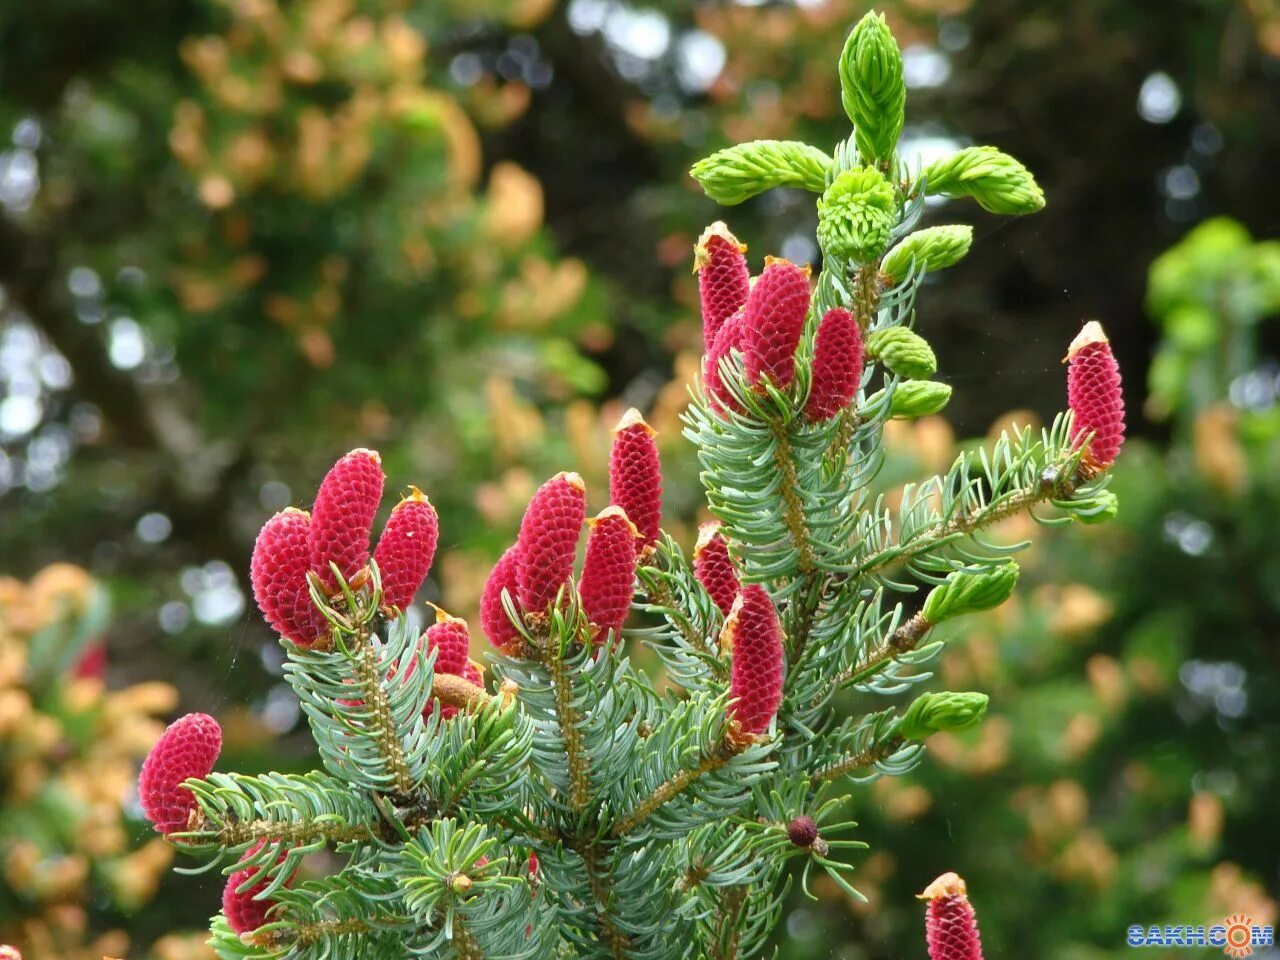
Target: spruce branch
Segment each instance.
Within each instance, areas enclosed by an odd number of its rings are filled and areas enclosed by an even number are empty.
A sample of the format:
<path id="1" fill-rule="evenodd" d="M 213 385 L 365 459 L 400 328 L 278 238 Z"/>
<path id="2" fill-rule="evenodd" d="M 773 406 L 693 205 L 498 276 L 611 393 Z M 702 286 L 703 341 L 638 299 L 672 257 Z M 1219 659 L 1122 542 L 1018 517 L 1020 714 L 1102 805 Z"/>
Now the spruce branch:
<path id="1" fill-rule="evenodd" d="M 804 508 L 800 495 L 799 480 L 793 460 L 792 446 L 786 424 L 772 418 L 769 425 L 775 439 L 774 458 L 781 480 L 779 491 L 783 501 L 785 522 L 797 554 L 796 566 L 802 575 L 808 575 L 814 569 L 814 556 L 810 543 Z"/>
<path id="2" fill-rule="evenodd" d="M 703 755 L 696 766 L 681 770 L 654 790 L 629 814 L 613 826 L 611 833 L 616 838 L 628 834 L 659 809 L 687 789 L 702 776 L 720 769 L 738 753 L 726 740 L 721 740 L 713 750 Z"/>
<path id="3" fill-rule="evenodd" d="M 555 696 L 557 714 L 561 729 L 569 770 L 570 802 L 578 813 L 585 812 L 590 799 L 589 761 L 581 728 L 582 719 L 574 702 L 574 696 L 565 662 L 557 653 L 553 653 L 547 660 Z"/>
<path id="4" fill-rule="evenodd" d="M 366 702 L 370 707 L 370 722 L 373 729 L 373 735 L 392 775 L 395 792 L 404 797 L 412 794 L 415 784 L 411 779 L 403 748 L 387 697 L 383 689 L 377 654 L 365 635 L 358 638 L 359 651 L 355 660 L 355 675 Z"/>
<path id="5" fill-rule="evenodd" d="M 814 777 L 815 781 L 820 782 L 837 779 L 855 770 L 866 769 L 890 757 L 902 747 L 905 741 L 900 737 L 893 737 L 850 756 L 845 757 L 815 772 Z"/>
<path id="6" fill-rule="evenodd" d="M 714 932 L 709 956 L 714 960 L 738 960 L 739 955 L 741 921 L 750 889 L 748 885 L 741 885 L 725 889 L 720 896 L 712 926 Z"/>

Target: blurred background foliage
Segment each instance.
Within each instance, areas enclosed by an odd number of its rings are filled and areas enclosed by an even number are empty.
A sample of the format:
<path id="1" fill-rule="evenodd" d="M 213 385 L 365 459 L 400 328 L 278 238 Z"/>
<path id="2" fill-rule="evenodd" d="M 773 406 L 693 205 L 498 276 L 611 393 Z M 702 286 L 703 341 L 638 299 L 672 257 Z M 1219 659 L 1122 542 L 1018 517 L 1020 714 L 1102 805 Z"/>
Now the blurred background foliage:
<path id="1" fill-rule="evenodd" d="M 0 568 L 5 574 L 0 763 L 5 772 L 0 927 L 40 957 L 72 956 L 72 942 L 124 956 L 182 957 L 190 945 L 161 935 L 202 925 L 217 881 L 169 877 L 152 903 L 163 863 L 134 815 L 125 771 L 176 706 L 219 712 L 239 769 L 296 766 L 306 748 L 270 636 L 246 605 L 248 549 L 264 518 L 305 494 L 337 455 L 358 444 L 380 448 L 392 488 L 418 483 L 441 509 L 445 550 L 424 595 L 466 615 L 536 482 L 554 469 L 579 468 L 602 507 L 608 431 L 627 405 L 640 406 L 662 433 L 670 529 L 690 543 L 701 491 L 677 419 L 700 349 L 691 245 L 706 222 L 723 216 L 760 256 L 815 260 L 813 198 L 780 190 L 725 212 L 702 198 L 685 171 L 711 149 L 753 137 L 803 138 L 828 147 L 846 134 L 832 65 L 865 0 L 727 3 L 686 0 L 48 0 L 0 5 Z M 1036 217 L 1000 223 L 977 212 L 975 253 L 922 294 L 922 325 L 957 391 L 947 416 L 898 431 L 885 483 L 946 465 L 957 437 L 978 436 L 1013 407 L 1027 423 L 1062 406 L 1061 352 L 1084 317 L 1104 320 L 1125 369 L 1134 445 L 1116 476 L 1123 512 L 1111 527 L 1040 534 L 1016 605 L 955 632 L 960 674 L 940 679 L 992 692 L 992 718 L 971 737 L 938 743 L 920 774 L 855 795 L 873 850 L 860 875 L 871 904 L 795 902 L 785 956 L 922 957 L 915 892 L 945 868 L 966 874 L 992 947 L 1083 958 L 1118 953 L 1128 923 L 1200 922 L 1231 909 L 1265 916 L 1280 888 L 1276 709 L 1280 593 L 1277 323 L 1280 201 L 1270 186 L 1280 145 L 1280 10 L 1273 1 L 895 0 L 882 3 L 902 44 L 912 107 L 903 154 L 923 159 L 959 144 L 996 142 L 1036 171 L 1049 203 Z M 107 737 L 113 767 L 99 795 L 85 793 L 83 768 L 118 696 L 138 717 Z M 75 578 L 78 601 L 55 615 L 43 579 Z M 61 672 L 31 666 L 36 634 Z"/>

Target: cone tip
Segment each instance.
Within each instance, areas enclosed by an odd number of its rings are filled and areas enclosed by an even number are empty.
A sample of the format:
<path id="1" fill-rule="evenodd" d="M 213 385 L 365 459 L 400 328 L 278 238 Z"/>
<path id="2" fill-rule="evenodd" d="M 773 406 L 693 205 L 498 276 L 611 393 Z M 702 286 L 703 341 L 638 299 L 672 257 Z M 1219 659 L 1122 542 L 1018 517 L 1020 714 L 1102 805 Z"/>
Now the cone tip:
<path id="1" fill-rule="evenodd" d="M 930 900 L 951 896 L 967 896 L 967 887 L 965 881 L 954 872 L 948 872 L 941 875 L 928 885 L 922 893 L 917 895 L 917 899 Z"/>

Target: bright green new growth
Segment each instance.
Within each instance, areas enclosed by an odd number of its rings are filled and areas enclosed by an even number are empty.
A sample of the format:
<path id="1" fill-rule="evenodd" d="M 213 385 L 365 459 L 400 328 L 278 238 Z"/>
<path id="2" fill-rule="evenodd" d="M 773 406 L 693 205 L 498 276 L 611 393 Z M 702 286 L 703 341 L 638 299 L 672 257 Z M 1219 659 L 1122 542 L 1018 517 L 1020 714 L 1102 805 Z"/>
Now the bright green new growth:
<path id="1" fill-rule="evenodd" d="M 330 598 L 314 582 L 312 598 L 332 626 L 332 642 L 303 649 L 285 641 L 285 673 L 311 729 L 323 769 L 302 776 L 216 774 L 187 783 L 199 808 L 174 843 L 225 872 L 248 869 L 275 905 L 266 926 L 239 935 L 217 917 L 211 942 L 219 957 L 318 960 L 415 957 L 455 960 L 743 960 L 760 955 L 779 920 L 793 867 L 803 890 L 818 870 L 856 898 L 850 853 L 866 846 L 840 812 L 851 787 L 908 772 L 921 761 L 929 734 L 976 725 L 987 707 L 981 693 L 925 693 L 899 708 L 903 695 L 927 682 L 946 641 L 930 636 L 935 624 L 1003 603 L 1016 584 L 1015 546 L 990 543 L 986 531 L 1014 514 L 1053 510 L 1044 524 L 1103 519 L 1115 510 L 1106 473 L 1083 475 L 1066 413 L 1044 430 L 1005 433 L 988 449 L 965 450 L 945 472 L 889 493 L 877 486 L 887 421 L 938 413 L 951 397 L 951 386 L 931 381 L 937 361 L 917 327 L 916 298 L 925 274 L 956 261 L 972 240 L 965 226 L 915 230 L 926 206 L 919 184 L 904 180 L 895 150 L 905 108 L 900 59 L 882 17 L 859 23 L 840 63 L 842 97 L 859 127 L 829 155 L 807 144 L 765 141 L 730 147 L 695 165 L 694 174 L 710 197 L 732 205 L 777 185 L 820 193 L 824 258 L 795 355 L 796 376 L 787 390 L 744 382 L 741 351 L 730 349 L 717 370 L 724 393 L 714 403 L 696 383 L 683 422 L 698 455 L 707 508 L 718 519 L 740 582 L 760 585 L 775 608 L 782 635 L 782 701 L 766 734 L 743 736 L 728 706 L 735 652 L 720 647 L 725 616 L 697 578 L 687 548 L 664 534 L 638 568 L 635 605 L 644 621 L 624 639 L 649 644 L 662 661 L 671 690 L 659 690 L 618 644 L 599 647 L 572 580 L 549 609 L 524 618 L 509 593 L 503 605 L 519 638 L 520 655 L 490 657 L 497 691 L 438 675 L 408 616 L 385 618 L 376 563 Z M 846 311 L 865 335 L 866 362 L 852 402 L 819 423 L 807 416 L 818 321 L 836 307 Z M 303 857 L 325 849 L 341 863 L 329 877 L 291 881 Z M 787 825 L 801 815 L 815 821 L 821 842 L 797 847 Z M 990 202 L 980 177 L 965 188 Z M 795 288 L 782 308 L 804 302 Z M 460 708 L 444 720 L 439 702 Z"/>
<path id="2" fill-rule="evenodd" d="M 897 734 L 905 740 L 922 740 L 934 733 L 946 731 L 961 731 L 978 725 L 985 714 L 988 703 L 988 695 L 972 692 L 939 692 L 922 694 L 914 701 L 898 723 Z"/>
<path id="3" fill-rule="evenodd" d="M 1030 172 L 1019 161 L 991 146 L 979 146 L 966 148 L 927 167 L 922 175 L 928 194 L 955 197 L 971 196 L 984 209 L 995 214 L 1016 215 L 1032 213 L 1042 209 L 1045 203 L 1043 192 Z"/>
<path id="4" fill-rule="evenodd" d="M 922 610 L 923 617 L 932 625 L 964 615 L 992 609 L 1004 603 L 1012 594 L 1018 580 L 1019 568 L 1015 562 L 1009 561 L 982 571 L 959 571 L 951 573 L 942 584 L 931 591 Z"/>
<path id="5" fill-rule="evenodd" d="M 795 141 L 758 140 L 727 148 L 697 162 L 690 173 L 699 183 L 708 197 L 725 206 L 737 205 L 773 187 L 794 187 L 816 192 L 823 191 L 832 162 L 830 157 L 815 147 Z"/>
<path id="6" fill-rule="evenodd" d="M 889 396 L 888 416 L 894 419 L 915 419 L 939 413 L 948 405 L 953 391 L 949 384 L 922 380 L 902 380 L 897 382 L 891 393 L 887 387 L 867 399 L 865 409 L 869 412 L 880 408 Z"/>
<path id="7" fill-rule="evenodd" d="M 870 166 L 843 172 L 831 184 L 818 202 L 818 221 L 817 238 L 824 253 L 838 258 L 863 262 L 874 260 L 883 253 L 889 241 L 896 214 L 896 202 L 893 188 L 879 171 Z"/>
<path id="8" fill-rule="evenodd" d="M 891 327 L 876 331 L 868 337 L 866 345 L 867 356 L 880 361 L 888 370 L 902 377 L 925 381 L 937 372 L 937 362 L 933 350 L 924 338 L 906 327 Z"/>
<path id="9" fill-rule="evenodd" d="M 968 225 L 940 225 L 916 231 L 908 235 L 885 256 L 881 265 L 881 272 L 895 282 L 905 279 L 911 269 L 933 272 L 952 266 L 967 254 L 972 243 L 972 227 Z"/>
<path id="10" fill-rule="evenodd" d="M 906 93 L 900 50 L 882 15 L 869 11 L 852 31 L 846 42 L 840 61 L 841 96 L 845 112 L 854 125 L 856 146 L 865 163 L 888 167 L 904 126 Z"/>

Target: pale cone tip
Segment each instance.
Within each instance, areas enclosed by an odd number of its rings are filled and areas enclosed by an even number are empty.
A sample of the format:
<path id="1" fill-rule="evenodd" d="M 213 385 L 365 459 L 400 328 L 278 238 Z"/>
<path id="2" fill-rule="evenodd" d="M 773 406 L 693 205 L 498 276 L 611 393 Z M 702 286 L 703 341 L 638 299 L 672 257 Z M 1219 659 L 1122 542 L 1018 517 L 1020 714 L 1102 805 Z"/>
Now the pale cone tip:
<path id="1" fill-rule="evenodd" d="M 310 513 L 309 512 L 300 508 L 289 506 L 280 511 L 275 515 L 280 516 L 290 514 L 299 514 L 305 517 L 310 518 Z"/>
<path id="2" fill-rule="evenodd" d="M 709 243 L 714 238 L 718 238 L 735 247 L 740 252 L 745 253 L 748 248 L 735 237 L 723 221 L 716 221 L 706 227 L 695 245 L 693 273 L 696 273 L 710 262 L 710 254 Z"/>
<path id="3" fill-rule="evenodd" d="M 721 522 L 713 520 L 705 522 L 699 525 L 697 538 L 694 549 L 694 555 L 695 557 L 710 544 L 711 541 L 721 532 L 722 526 Z"/>
<path id="4" fill-rule="evenodd" d="M 435 611 L 435 617 L 436 623 L 456 622 L 461 624 L 466 628 L 466 621 L 461 618 L 455 617 L 442 608 L 428 601 L 427 605 Z"/>
<path id="5" fill-rule="evenodd" d="M 917 895 L 917 899 L 932 900 L 950 896 L 967 896 L 967 887 L 965 881 L 954 872 L 948 872 L 943 874 L 930 883 L 921 894 Z"/>
<path id="6" fill-rule="evenodd" d="M 616 434 L 629 429 L 637 427 L 645 431 L 651 436 L 656 436 L 657 431 L 645 421 L 642 415 L 637 408 L 632 407 L 625 412 L 612 431 Z"/>
<path id="7" fill-rule="evenodd" d="M 376 464 L 381 466 L 381 458 L 378 451 L 367 448 L 355 448 L 348 453 L 347 456 L 354 456 L 359 455 L 364 456 L 370 459 Z"/>
<path id="8" fill-rule="evenodd" d="M 615 517 L 619 517 L 625 521 L 633 537 L 639 538 L 641 534 L 622 508 L 616 505 L 611 505 L 601 510 L 597 516 L 593 518 L 589 518 L 586 522 L 589 528 L 593 528 L 600 523 L 608 519 Z"/>
<path id="9" fill-rule="evenodd" d="M 1063 358 L 1063 362 L 1067 362 L 1079 352 L 1089 346 L 1099 343 L 1110 343 L 1100 323 L 1096 321 L 1088 321 L 1071 343 L 1066 356 Z"/>
<path id="10" fill-rule="evenodd" d="M 580 491 L 585 492 L 585 483 L 582 477 L 578 473 L 570 471 L 561 471 L 552 478 L 552 481 L 562 481 L 575 488 Z"/>
<path id="11" fill-rule="evenodd" d="M 786 266 L 796 266 L 803 271 L 807 278 L 812 272 L 811 265 L 807 264 L 800 266 L 795 264 L 786 258 L 768 255 L 764 259 L 764 266 L 767 268 L 776 264 Z"/>
<path id="12" fill-rule="evenodd" d="M 429 502 L 429 499 L 425 493 L 417 487 L 409 484 L 408 489 L 409 492 L 402 497 L 397 507 L 405 503 L 416 502 Z"/>

